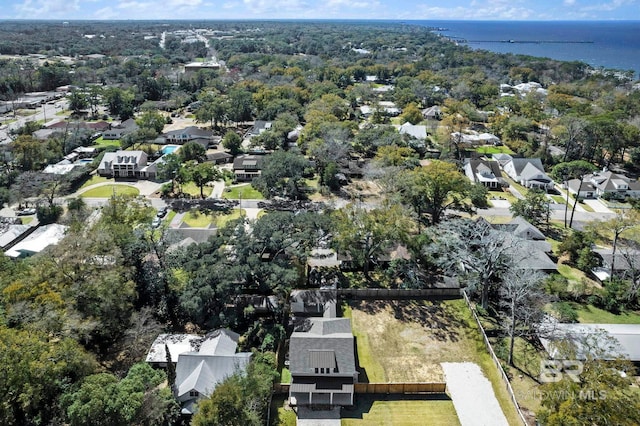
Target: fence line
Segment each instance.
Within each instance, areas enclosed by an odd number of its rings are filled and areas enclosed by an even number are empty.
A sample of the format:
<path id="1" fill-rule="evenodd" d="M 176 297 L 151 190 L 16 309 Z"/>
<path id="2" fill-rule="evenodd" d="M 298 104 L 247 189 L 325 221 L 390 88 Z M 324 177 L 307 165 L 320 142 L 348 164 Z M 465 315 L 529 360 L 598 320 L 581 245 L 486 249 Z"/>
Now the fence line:
<path id="1" fill-rule="evenodd" d="M 446 288 L 412 289 L 359 289 L 343 288 L 337 289 L 337 294 L 345 298 L 360 299 L 387 299 L 432 298 L 432 297 L 443 298 L 461 298 L 461 290 L 457 287 L 448 287 Z"/>
<path id="2" fill-rule="evenodd" d="M 497 367 L 502 379 L 506 386 L 507 391 L 523 424 L 528 425 L 525 417 L 520 408 L 509 380 L 498 358 L 495 354 L 484 329 L 475 310 L 472 306 L 467 294 L 463 289 L 461 292 L 464 299 L 474 318 L 483 338 L 483 342 L 493 361 Z"/>
<path id="3" fill-rule="evenodd" d="M 415 383 L 354 383 L 354 392 L 358 394 L 416 394 L 421 393 L 446 394 L 446 383 L 437 382 L 431 383 L 425 383 L 417 382 Z M 290 387 L 290 383 L 275 383 L 273 389 L 273 394 L 285 394 L 289 393 Z"/>

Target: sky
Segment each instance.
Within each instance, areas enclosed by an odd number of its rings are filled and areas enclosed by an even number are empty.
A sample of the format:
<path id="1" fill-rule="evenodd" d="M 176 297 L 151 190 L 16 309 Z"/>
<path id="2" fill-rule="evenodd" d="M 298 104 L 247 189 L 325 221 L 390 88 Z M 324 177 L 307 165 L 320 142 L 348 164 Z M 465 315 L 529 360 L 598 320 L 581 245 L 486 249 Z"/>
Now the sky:
<path id="1" fill-rule="evenodd" d="M 382 19 L 405 20 L 640 20 L 640 0 L 440 0 L 252 0 L 0 0 L 0 19 L 58 19 L 67 20 L 86 19 L 90 20 L 219 19 Z"/>

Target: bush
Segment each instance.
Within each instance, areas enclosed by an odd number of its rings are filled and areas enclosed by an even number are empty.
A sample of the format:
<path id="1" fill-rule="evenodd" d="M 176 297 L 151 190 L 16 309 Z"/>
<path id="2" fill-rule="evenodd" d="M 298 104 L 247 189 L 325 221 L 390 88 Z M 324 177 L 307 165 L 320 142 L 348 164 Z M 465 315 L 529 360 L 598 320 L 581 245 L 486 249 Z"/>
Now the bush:
<path id="1" fill-rule="evenodd" d="M 63 212 L 63 207 L 58 205 L 47 205 L 45 206 L 37 206 L 36 211 L 37 217 L 40 224 L 43 225 L 54 223 L 59 219 Z"/>
<path id="2" fill-rule="evenodd" d="M 571 303 L 564 301 L 554 303 L 553 308 L 557 315 L 557 319 L 561 322 L 566 323 L 574 323 L 578 321 L 578 314 L 573 307 Z"/>

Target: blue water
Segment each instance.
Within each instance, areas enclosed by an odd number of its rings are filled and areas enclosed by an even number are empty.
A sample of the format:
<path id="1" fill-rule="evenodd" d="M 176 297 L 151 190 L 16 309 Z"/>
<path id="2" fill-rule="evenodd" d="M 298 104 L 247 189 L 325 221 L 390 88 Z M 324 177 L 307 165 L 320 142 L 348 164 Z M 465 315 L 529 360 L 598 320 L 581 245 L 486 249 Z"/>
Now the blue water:
<path id="1" fill-rule="evenodd" d="M 466 40 L 465 44 L 474 49 L 483 49 L 500 53 L 515 53 L 567 61 L 580 61 L 597 68 L 633 70 L 637 76 L 640 72 L 640 21 L 467 21 L 410 21 L 410 23 L 426 26 L 447 29 L 447 31 L 437 31 L 442 35 L 456 39 Z M 525 43 L 538 41 L 544 43 Z M 560 41 L 566 43 L 553 43 Z"/>
<path id="2" fill-rule="evenodd" d="M 170 154 L 174 152 L 179 146 L 175 145 L 165 145 L 167 146 L 163 147 L 162 152 L 164 154 Z"/>

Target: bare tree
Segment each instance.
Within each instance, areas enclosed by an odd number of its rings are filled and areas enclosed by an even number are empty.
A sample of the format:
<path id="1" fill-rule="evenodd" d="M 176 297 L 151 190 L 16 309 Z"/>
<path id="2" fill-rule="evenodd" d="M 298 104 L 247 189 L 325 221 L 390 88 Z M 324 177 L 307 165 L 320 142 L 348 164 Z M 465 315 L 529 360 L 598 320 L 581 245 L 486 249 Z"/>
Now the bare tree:
<path id="1" fill-rule="evenodd" d="M 544 314 L 542 309 L 547 300 L 542 284 L 544 279 L 543 273 L 520 268 L 510 270 L 505 276 L 499 291 L 500 297 L 500 305 L 503 310 L 503 324 L 506 333 L 510 340 L 508 363 L 513 366 L 514 344 L 516 337 L 528 336 L 535 332 L 535 325 L 540 323 Z"/>

